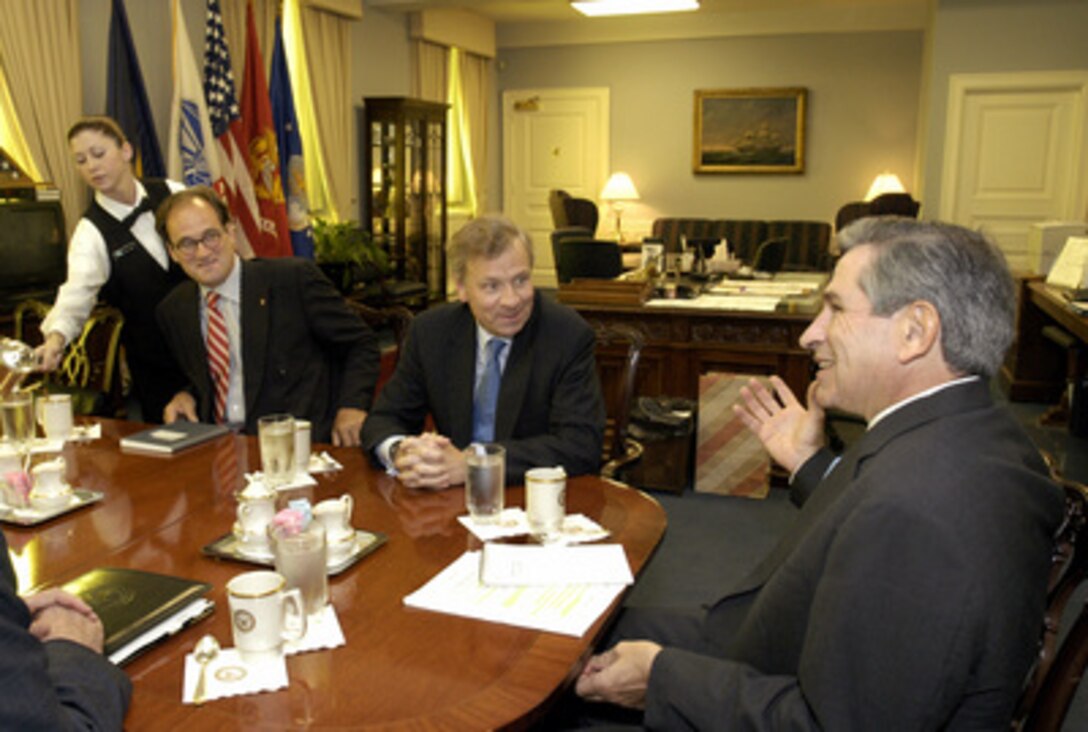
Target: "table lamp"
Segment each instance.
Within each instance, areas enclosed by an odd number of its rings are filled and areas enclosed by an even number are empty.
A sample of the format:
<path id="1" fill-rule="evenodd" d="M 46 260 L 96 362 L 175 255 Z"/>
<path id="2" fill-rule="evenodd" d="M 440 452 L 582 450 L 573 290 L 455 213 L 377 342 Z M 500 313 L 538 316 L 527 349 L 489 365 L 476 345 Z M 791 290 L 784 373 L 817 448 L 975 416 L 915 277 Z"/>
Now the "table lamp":
<path id="1" fill-rule="evenodd" d="M 622 212 L 626 202 L 639 200 L 640 196 L 629 175 L 623 172 L 616 172 L 609 178 L 601 192 L 600 199 L 609 202 L 616 218 L 616 234 L 617 240 L 620 244 L 624 244 L 624 237 L 622 232 L 621 223 Z"/>
<path id="2" fill-rule="evenodd" d="M 864 199 L 867 202 L 872 200 L 881 195 L 888 193 L 902 193 L 907 191 L 898 177 L 887 170 L 876 177 L 870 187 Z"/>

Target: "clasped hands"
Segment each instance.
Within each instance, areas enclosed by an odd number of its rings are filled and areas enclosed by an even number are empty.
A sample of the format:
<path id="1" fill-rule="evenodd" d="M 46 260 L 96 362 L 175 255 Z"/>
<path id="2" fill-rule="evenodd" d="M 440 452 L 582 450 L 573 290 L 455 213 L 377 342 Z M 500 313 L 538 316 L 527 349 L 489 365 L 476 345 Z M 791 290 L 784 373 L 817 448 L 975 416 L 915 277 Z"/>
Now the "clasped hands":
<path id="1" fill-rule="evenodd" d="M 103 652 L 104 640 L 104 630 L 101 621 L 91 607 L 81 599 L 59 589 L 53 588 L 24 598 L 32 619 L 29 631 L 42 642 L 54 640 L 68 640 L 84 646 L 98 653 Z"/>
<path id="2" fill-rule="evenodd" d="M 401 482 L 406 486 L 412 488 L 441 489 L 465 483 L 466 467 L 464 455 L 447 437 L 434 433 L 426 433 L 416 436 L 403 438 L 399 444 L 394 460 L 394 467 Z"/>

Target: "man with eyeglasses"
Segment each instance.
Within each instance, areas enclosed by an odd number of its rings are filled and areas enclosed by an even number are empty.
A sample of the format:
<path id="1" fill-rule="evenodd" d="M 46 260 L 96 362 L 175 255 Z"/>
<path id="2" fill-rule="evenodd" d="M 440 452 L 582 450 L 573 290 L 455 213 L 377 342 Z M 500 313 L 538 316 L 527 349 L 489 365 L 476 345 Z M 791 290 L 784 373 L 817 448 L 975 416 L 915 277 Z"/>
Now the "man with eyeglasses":
<path id="1" fill-rule="evenodd" d="M 158 208 L 156 226 L 169 247 L 170 255 L 192 279 L 173 290 L 156 309 L 157 319 L 170 348 L 190 383 L 167 404 L 163 419 L 168 423 L 181 419 L 232 424 L 254 434 L 259 416 L 282 411 L 311 422 L 314 441 L 353 446 L 358 445 L 360 430 L 370 407 L 380 366 L 376 336 L 311 261 L 292 258 L 241 260 L 237 254 L 230 212 L 211 188 L 195 187 L 173 194 Z"/>

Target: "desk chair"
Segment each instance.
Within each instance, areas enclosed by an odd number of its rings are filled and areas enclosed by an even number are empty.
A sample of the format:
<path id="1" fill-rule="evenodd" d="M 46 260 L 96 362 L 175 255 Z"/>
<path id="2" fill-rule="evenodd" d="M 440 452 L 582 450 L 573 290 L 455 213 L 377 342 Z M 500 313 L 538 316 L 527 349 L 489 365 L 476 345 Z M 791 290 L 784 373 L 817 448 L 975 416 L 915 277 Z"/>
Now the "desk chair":
<path id="1" fill-rule="evenodd" d="M 74 414 L 110 417 L 123 416 L 124 409 L 119 357 L 121 332 L 125 320 L 118 309 L 99 305 L 91 312 L 78 338 L 69 344 L 59 367 L 55 372 L 42 375 L 40 383 L 43 390 L 71 394 Z M 31 345 L 41 344 L 40 325 L 50 310 L 50 306 L 38 300 L 24 300 L 14 308 L 14 333 L 16 338 Z"/>
<path id="2" fill-rule="evenodd" d="M 552 214 L 554 228 L 561 229 L 575 226 L 587 228 L 591 234 L 595 234 L 599 220 L 599 211 L 595 202 L 589 199 L 575 198 L 563 190 L 553 189 L 549 194 L 549 206 Z"/>
<path id="3" fill-rule="evenodd" d="M 1028 677 L 1012 723 L 1013 732 L 1059 732 L 1088 662 L 1088 603 L 1083 607 L 1064 638 L 1060 640 L 1060 630 L 1063 613 L 1071 597 L 1088 578 L 1088 486 L 1064 478 L 1051 455 L 1043 452 L 1052 476 L 1064 489 L 1066 498 L 1066 517 L 1056 536 L 1047 594 L 1047 604 L 1038 657 Z"/>
<path id="4" fill-rule="evenodd" d="M 778 273 L 782 268 L 784 263 L 788 241 L 783 238 L 765 240 L 758 248 L 752 264 L 752 269 L 757 272 Z"/>

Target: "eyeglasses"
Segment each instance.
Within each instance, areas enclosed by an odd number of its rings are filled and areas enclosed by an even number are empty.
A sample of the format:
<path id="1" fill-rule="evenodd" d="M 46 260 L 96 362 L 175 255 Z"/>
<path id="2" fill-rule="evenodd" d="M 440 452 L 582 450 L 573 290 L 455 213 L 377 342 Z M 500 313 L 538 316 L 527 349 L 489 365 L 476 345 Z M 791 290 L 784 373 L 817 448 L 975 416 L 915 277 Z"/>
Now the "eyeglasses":
<path id="1" fill-rule="evenodd" d="M 219 247 L 224 232 L 220 229 L 209 229 L 200 237 L 195 239 L 191 238 L 184 238 L 171 244 L 171 247 L 180 254 L 188 257 L 194 254 L 198 246 L 202 244 L 209 249 L 215 249 Z"/>

